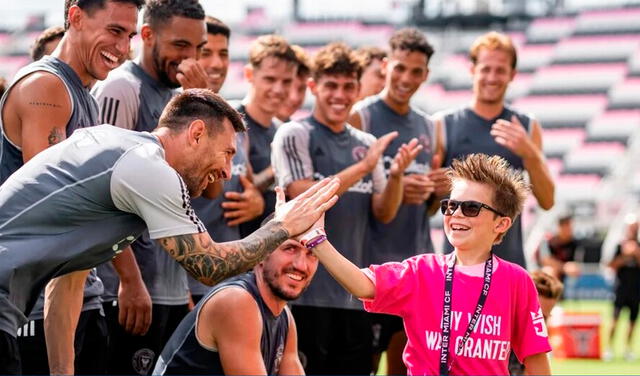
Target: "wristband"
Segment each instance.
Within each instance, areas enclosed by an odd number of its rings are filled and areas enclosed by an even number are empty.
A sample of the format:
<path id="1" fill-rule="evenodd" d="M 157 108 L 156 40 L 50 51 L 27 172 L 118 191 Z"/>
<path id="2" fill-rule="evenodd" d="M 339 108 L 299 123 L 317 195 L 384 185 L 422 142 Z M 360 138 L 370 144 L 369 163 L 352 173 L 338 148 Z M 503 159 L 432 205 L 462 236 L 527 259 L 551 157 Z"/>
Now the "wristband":
<path id="1" fill-rule="evenodd" d="M 327 239 L 326 235 L 320 235 L 320 236 L 313 239 L 306 243 L 306 248 L 310 250 L 314 248 L 323 242 L 327 240 Z"/>
<path id="2" fill-rule="evenodd" d="M 316 246 L 326 239 L 326 231 L 322 228 L 314 228 L 303 235 L 300 240 L 301 244 L 309 249 Z M 320 241 L 316 241 L 323 237 L 325 238 Z M 313 243 L 313 246 L 310 244 Z"/>

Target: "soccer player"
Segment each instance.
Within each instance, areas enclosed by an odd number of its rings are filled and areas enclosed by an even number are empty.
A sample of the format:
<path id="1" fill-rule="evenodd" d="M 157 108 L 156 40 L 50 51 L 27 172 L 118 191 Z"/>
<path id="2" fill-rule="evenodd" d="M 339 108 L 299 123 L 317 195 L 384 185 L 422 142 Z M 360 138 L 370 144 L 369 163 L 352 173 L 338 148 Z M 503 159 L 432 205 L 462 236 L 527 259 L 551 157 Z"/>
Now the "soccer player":
<path id="1" fill-rule="evenodd" d="M 230 164 L 236 148 L 235 133 L 246 129 L 237 112 L 210 90 L 190 89 L 173 98 L 166 107 L 153 133 L 135 132 L 107 125 L 92 127 L 75 132 L 70 138 L 40 153 L 7 179 L 0 190 L 0 333 L 0 366 L 6 374 L 20 372 L 11 361 L 17 359 L 16 333 L 45 284 L 53 277 L 89 268 L 109 260 L 119 253 L 146 229 L 178 263 L 201 282 L 212 285 L 251 268 L 288 238 L 303 233 L 335 202 L 339 181 L 326 179 L 295 199 L 276 208 L 275 218 L 246 239 L 228 243 L 215 243 L 190 207 L 190 197 L 198 197 L 210 182 L 230 176 Z M 82 294 L 82 285 L 73 286 L 70 295 Z"/>
<path id="2" fill-rule="evenodd" d="M 495 32 L 491 32 L 479 37 L 470 47 L 471 71 L 473 82 L 473 96 L 470 106 L 444 112 L 434 116 L 438 136 L 439 150 L 444 166 L 450 166 L 453 160 L 471 153 L 481 153 L 500 156 L 507 160 L 513 168 L 527 172 L 532 185 L 532 192 L 542 209 L 550 209 L 554 203 L 554 185 L 542 151 L 542 129 L 539 122 L 530 116 L 518 112 L 505 104 L 505 96 L 507 88 L 516 75 L 517 56 L 515 47 L 509 36 Z M 496 255 L 525 267 L 523 236 L 520 219 L 517 219 L 503 241 L 493 249 Z M 438 169 L 439 177 L 432 175 L 432 179 L 436 182 L 436 191 L 439 196 L 446 196 L 448 189 L 442 178 L 443 169 Z M 452 245 L 445 241 L 444 248 L 448 251 L 452 250 Z"/>
<path id="3" fill-rule="evenodd" d="M 142 4 L 142 0 L 66 0 L 65 5 L 65 35 L 51 56 L 47 56 L 26 66 L 18 72 L 1 105 L 2 120 L 0 154 L 0 183 L 5 182 L 12 173 L 42 150 L 63 140 L 76 129 L 98 125 L 98 106 L 89 93 L 89 87 L 93 82 L 106 78 L 107 74 L 123 62 L 129 50 L 130 40 L 135 33 L 138 9 Z M 73 373 L 73 340 L 82 303 L 82 289 L 76 290 L 68 286 L 84 286 L 88 271 L 82 271 L 53 280 L 50 286 L 49 302 L 44 324 L 48 345 L 49 365 L 51 373 Z M 0 363 L 0 374 L 22 372 L 17 348 L 3 353 L 4 359 Z M 75 296 L 68 296 L 69 291 L 80 292 Z M 14 338 L 17 331 L 8 331 Z"/>
<path id="4" fill-rule="evenodd" d="M 360 88 L 358 98 L 359 101 L 368 97 L 379 94 L 385 86 L 385 74 L 382 68 L 383 61 L 387 57 L 387 53 L 378 47 L 366 46 L 357 49 L 355 53 L 358 59 L 360 60 L 363 67 L 363 72 L 360 81 Z"/>
<path id="5" fill-rule="evenodd" d="M 219 241 L 233 241 L 241 238 L 239 224 L 246 222 L 262 214 L 264 210 L 264 200 L 260 191 L 253 185 L 251 170 L 247 157 L 248 152 L 245 134 L 238 134 L 236 140 L 238 147 L 235 155 L 232 161 L 231 176 L 220 189 L 222 193 L 213 198 L 202 197 L 196 198 L 191 202 L 195 211 L 209 232 L 215 236 Z M 221 21 L 213 17 L 207 16 L 205 20 L 207 28 L 207 43 L 203 46 L 201 57 L 198 62 L 208 75 L 209 86 L 215 93 L 221 89 L 227 74 L 229 63 L 228 47 L 231 32 L 228 26 Z M 209 287 L 202 284 L 192 278 L 188 278 L 189 288 L 191 295 L 192 301 L 196 303 L 209 291 Z"/>
<path id="6" fill-rule="evenodd" d="M 522 267 L 495 256 L 491 250 L 493 245 L 500 242 L 516 216 L 521 212 L 528 190 L 521 174 L 510 168 L 502 157 L 479 154 L 470 154 L 462 160 L 454 160 L 450 174 L 452 186 L 450 198 L 442 200 L 441 209 L 444 216 L 444 228 L 446 236 L 456 249 L 449 255 L 424 254 L 415 256 L 401 262 L 391 262 L 361 270 L 338 252 L 328 241 L 316 240 L 313 251 L 327 269 L 351 294 L 363 300 L 367 311 L 398 315 L 403 318 L 408 340 L 403 358 L 409 374 L 438 375 L 508 375 L 509 354 L 511 349 L 524 364 L 526 373 L 533 375 L 549 375 L 550 369 L 546 352 L 551 351 L 543 315 L 532 279 Z"/>
<path id="7" fill-rule="evenodd" d="M 240 226 L 241 235 L 244 236 L 258 228 L 262 220 L 268 216 L 273 209 L 275 200 L 274 185 L 274 172 L 271 166 L 271 145 L 276 129 L 274 119 L 280 107 L 284 105 L 290 91 L 296 71 L 297 61 L 296 54 L 285 39 L 277 35 L 263 35 L 253 41 L 249 49 L 249 61 L 244 70 L 244 75 L 250 86 L 246 97 L 237 109 L 243 116 L 248 129 L 247 135 L 249 152 L 248 156 L 253 173 L 253 181 L 262 193 L 265 203 L 265 210 L 261 216 Z"/>
<path id="8" fill-rule="evenodd" d="M 304 371 L 298 357 L 296 325 L 286 303 L 298 298 L 310 283 L 318 266 L 318 261 L 311 251 L 293 238 L 283 243 L 251 272 L 227 280 L 212 288 L 203 300 L 182 322 L 165 347 L 154 370 L 153 375 L 195 374 L 288 375 L 303 375 Z"/>
<path id="9" fill-rule="evenodd" d="M 292 45 L 291 47 L 295 53 L 297 61 L 296 75 L 295 76 L 288 95 L 283 105 L 279 107 L 276 117 L 281 123 L 291 121 L 291 116 L 303 106 L 307 90 L 307 82 L 311 74 L 309 56 L 303 48 L 297 45 Z"/>
<path id="10" fill-rule="evenodd" d="M 54 26 L 45 30 L 38 36 L 33 45 L 30 54 L 33 62 L 41 59 L 44 55 L 50 55 L 55 49 L 64 35 L 65 31 L 64 27 L 60 26 Z"/>
<path id="11" fill-rule="evenodd" d="M 385 178 L 381 155 L 398 133 L 390 133 L 378 139 L 349 125 L 347 121 L 351 108 L 357 97 L 361 67 L 350 48 L 340 42 L 323 47 L 314 57 L 312 78 L 308 84 L 316 100 L 312 116 L 298 122 L 285 123 L 278 129 L 273 144 L 272 162 L 277 174 L 277 181 L 290 197 L 296 197 L 317 180 L 334 175 L 340 178 L 339 203 L 328 214 L 326 220 L 327 231 L 352 262 L 363 265 L 367 252 L 364 243 L 368 222 L 371 216 L 384 223 L 392 221 L 402 201 L 402 175 L 421 149 L 416 138 L 399 148 L 390 167 L 389 178 Z M 371 367 L 371 327 L 369 317 L 324 270 L 320 270 L 308 292 L 295 303 L 293 311 L 300 334 L 300 351 L 305 354 L 307 362 L 305 369 L 309 374 L 369 374 Z"/>
<path id="12" fill-rule="evenodd" d="M 143 24 L 140 31 L 143 42 L 139 57 L 134 61 L 128 61 L 115 71 L 104 81 L 96 83 L 92 91 L 100 105 L 102 122 L 137 131 L 150 131 L 155 128 L 163 109 L 180 88 L 207 87 L 209 78 L 206 72 L 196 61 L 206 40 L 205 12 L 197 0 L 151 0 L 146 3 L 143 13 Z M 142 315 L 134 302 L 121 301 L 119 306 L 108 305 L 107 313 L 110 324 L 110 350 L 109 373 L 120 374 L 147 374 L 166 341 L 181 320 L 188 312 L 188 285 L 186 273 L 162 248 L 157 242 L 151 240 L 148 232 L 144 234 L 131 245 L 153 307 Z M 118 280 L 110 264 L 105 264 L 99 270 L 99 274 L 109 289 L 104 299 L 114 301 L 118 292 Z M 146 296 L 139 300 L 145 302 Z"/>
<path id="13" fill-rule="evenodd" d="M 403 201 L 394 220 L 387 224 L 372 220 L 368 231 L 366 247 L 370 256 L 367 260 L 367 264 L 380 264 L 391 261 L 400 261 L 414 255 L 433 251 L 430 233 L 428 209 L 428 201 L 434 189 L 434 184 L 428 177 L 433 157 L 435 141 L 433 124 L 428 116 L 410 104 L 411 99 L 428 76 L 428 64 L 434 50 L 419 29 L 408 28 L 396 31 L 390 39 L 390 54 L 383 60 L 381 69 L 386 80 L 386 84 L 380 95 L 371 96 L 357 103 L 353 108 L 350 123 L 379 138 L 392 131 L 398 132 L 398 137 L 392 141 L 382 154 L 387 178 L 395 154 L 401 144 L 410 142 L 413 138 L 419 139 L 423 149 L 406 170 L 403 179 Z M 374 366 L 382 352 L 387 351 L 387 374 L 394 375 L 406 373 L 401 357 L 406 340 L 401 319 L 396 316 L 374 315 L 372 319 L 374 328 Z"/>

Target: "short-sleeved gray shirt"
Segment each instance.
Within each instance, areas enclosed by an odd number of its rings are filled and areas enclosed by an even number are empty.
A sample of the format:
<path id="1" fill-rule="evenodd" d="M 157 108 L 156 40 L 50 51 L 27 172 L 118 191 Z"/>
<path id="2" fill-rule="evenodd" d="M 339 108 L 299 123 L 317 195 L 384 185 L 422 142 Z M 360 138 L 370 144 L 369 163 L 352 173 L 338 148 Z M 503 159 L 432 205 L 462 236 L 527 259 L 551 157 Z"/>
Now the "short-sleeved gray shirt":
<path id="1" fill-rule="evenodd" d="M 152 239 L 203 232 L 205 228 L 191 209 L 188 190 L 180 175 L 164 160 L 164 151 L 156 136 L 143 132 L 134 132 L 105 125 L 78 130 L 66 140 L 39 153 L 11 176 L 0 188 L 0 329 L 15 337 L 19 326 L 24 324 L 40 292 L 51 278 L 75 271 L 91 268 L 109 260 L 129 244 L 147 227 Z M 146 175 L 140 176 L 140 169 L 145 169 Z"/>
<path id="2" fill-rule="evenodd" d="M 272 165 L 275 169 L 277 184 L 284 188 L 294 181 L 305 179 L 319 180 L 336 174 L 360 161 L 366 155 L 368 148 L 375 140 L 374 136 L 358 130 L 347 124 L 342 132 L 336 133 L 312 117 L 302 121 L 286 123 L 278 128 L 272 146 Z M 371 209 L 372 195 L 383 191 L 387 183 L 381 159 L 374 171 L 361 179 L 343 193 L 337 203 L 326 213 L 325 226 L 328 237 L 336 248 L 353 263 L 361 267 L 365 266 L 366 249 L 364 243 Z M 300 305 L 354 309 L 362 309 L 362 304 L 348 293 L 320 266 L 309 288 L 295 303 Z"/>

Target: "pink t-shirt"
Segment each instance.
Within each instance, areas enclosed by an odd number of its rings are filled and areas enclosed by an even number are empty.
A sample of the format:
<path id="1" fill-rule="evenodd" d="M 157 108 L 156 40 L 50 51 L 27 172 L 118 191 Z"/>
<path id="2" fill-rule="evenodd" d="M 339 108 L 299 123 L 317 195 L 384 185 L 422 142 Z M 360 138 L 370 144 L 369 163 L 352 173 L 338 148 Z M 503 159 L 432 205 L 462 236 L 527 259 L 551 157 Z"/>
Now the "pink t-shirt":
<path id="1" fill-rule="evenodd" d="M 470 266 L 456 265 L 453 284 L 449 362 L 453 362 L 450 375 L 508 375 L 509 352 L 512 348 L 520 361 L 531 355 L 551 351 L 550 346 L 534 283 L 523 268 L 494 256 L 494 270 L 488 297 L 475 329 L 463 347 L 461 354 L 454 354 L 466 330 L 481 291 L 485 264 Z M 403 261 L 374 265 L 364 270 L 376 285 L 376 297 L 372 300 L 363 301 L 366 311 L 397 315 L 403 318 L 408 340 L 403 357 L 409 375 L 438 375 L 440 351 L 444 287 L 445 255 L 422 254 Z"/>

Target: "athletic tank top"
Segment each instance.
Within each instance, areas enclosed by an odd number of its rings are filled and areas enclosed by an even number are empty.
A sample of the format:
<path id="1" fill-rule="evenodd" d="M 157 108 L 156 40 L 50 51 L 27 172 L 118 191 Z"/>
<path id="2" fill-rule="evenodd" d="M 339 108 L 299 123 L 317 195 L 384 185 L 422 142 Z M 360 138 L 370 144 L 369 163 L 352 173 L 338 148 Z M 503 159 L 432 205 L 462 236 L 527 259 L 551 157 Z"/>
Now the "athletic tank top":
<path id="1" fill-rule="evenodd" d="M 511 167 L 520 170 L 524 169 L 523 160 L 518 156 L 506 148 L 496 143 L 490 133 L 491 126 L 497 119 L 504 119 L 510 121 L 513 115 L 517 116 L 527 131 L 530 131 L 531 118 L 505 106 L 501 114 L 491 119 L 485 119 L 476 114 L 471 108 L 467 107 L 446 113 L 441 117 L 444 127 L 446 151 L 444 165 L 449 167 L 454 159 L 458 159 L 472 153 L 483 153 L 489 155 L 498 155 L 508 161 Z M 493 246 L 493 251 L 498 257 L 525 267 L 523 237 L 520 216 L 518 216 L 500 244 Z M 444 250 L 448 253 L 454 249 L 445 237 L 444 242 Z"/>
<path id="2" fill-rule="evenodd" d="M 212 288 L 208 294 L 182 321 L 165 346 L 152 374 L 157 375 L 166 375 L 183 374 L 195 375 L 199 374 L 218 375 L 224 374 L 219 353 L 212 349 L 207 349 L 201 346 L 196 337 L 196 320 L 203 305 L 220 290 L 230 287 L 239 287 L 249 292 L 255 300 L 260 311 L 263 324 L 260 347 L 267 374 L 272 375 L 277 375 L 284 351 L 288 330 L 288 315 L 284 309 L 278 316 L 274 316 L 260 295 L 254 272 L 249 272 L 224 281 Z"/>

